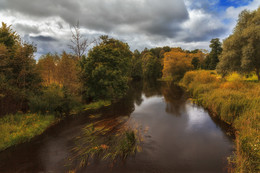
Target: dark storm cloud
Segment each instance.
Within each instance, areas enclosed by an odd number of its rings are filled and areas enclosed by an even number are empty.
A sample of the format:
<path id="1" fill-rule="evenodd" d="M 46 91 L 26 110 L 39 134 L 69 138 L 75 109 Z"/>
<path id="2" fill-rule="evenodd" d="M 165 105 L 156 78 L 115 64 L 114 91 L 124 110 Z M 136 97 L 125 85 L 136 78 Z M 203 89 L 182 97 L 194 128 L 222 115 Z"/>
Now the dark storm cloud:
<path id="1" fill-rule="evenodd" d="M 175 26 L 183 21 L 188 19 L 188 12 L 184 3 L 182 0 L 166 0 L 162 1 L 154 0 L 108 0 L 88 0 L 84 1 L 76 0 L 73 1 L 69 0 L 16 0 L 6 0 L 1 3 L 8 9 L 15 12 L 19 12 L 25 15 L 43 17 L 58 16 L 71 25 L 74 25 L 80 19 L 80 24 L 89 29 L 106 32 L 112 32 L 127 33 L 133 30 L 138 33 L 161 35 L 168 37 L 172 37 L 174 34 L 179 28 Z"/>
<path id="2" fill-rule="evenodd" d="M 45 36 L 39 35 L 41 36 L 30 36 L 30 38 L 32 41 L 37 43 L 38 42 L 51 42 L 58 41 L 54 38 L 49 36 Z"/>

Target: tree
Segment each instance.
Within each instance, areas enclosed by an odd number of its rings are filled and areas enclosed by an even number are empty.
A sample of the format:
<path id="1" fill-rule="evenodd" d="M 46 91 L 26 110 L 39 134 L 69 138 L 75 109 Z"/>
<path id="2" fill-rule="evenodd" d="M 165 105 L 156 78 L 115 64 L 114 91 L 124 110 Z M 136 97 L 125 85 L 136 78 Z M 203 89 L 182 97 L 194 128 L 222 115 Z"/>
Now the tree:
<path id="1" fill-rule="evenodd" d="M 86 52 L 86 49 L 95 41 L 90 42 L 89 39 L 85 38 L 82 37 L 84 36 L 80 33 L 79 22 L 77 22 L 77 24 L 73 26 L 73 28 L 71 30 L 72 37 L 70 41 L 71 41 L 71 44 L 68 45 L 71 50 L 73 51 L 76 56 L 79 61 Z"/>
<path id="2" fill-rule="evenodd" d="M 143 74 L 142 65 L 141 53 L 137 50 L 135 50 L 132 57 L 132 62 L 131 77 L 135 80 L 139 80 L 143 78 Z"/>
<path id="3" fill-rule="evenodd" d="M 77 93 L 79 89 L 80 85 L 79 87 L 78 73 L 77 62 L 76 60 L 72 58 L 73 57 L 65 52 L 63 52 L 59 61 L 57 65 L 57 73 L 58 71 L 57 77 L 57 81 L 64 87 L 68 89 L 69 89 L 70 93 Z"/>
<path id="4" fill-rule="evenodd" d="M 257 76 L 260 82 L 260 48 L 259 50 L 260 44 L 260 7 L 256 10 L 251 12 L 246 10 L 240 13 L 238 21 L 232 35 L 225 39 L 223 45 L 223 51 L 220 58 L 220 62 L 217 67 L 218 72 L 224 75 L 232 71 L 236 71 L 241 73 L 246 72 L 250 72 L 254 71 Z"/>
<path id="5" fill-rule="evenodd" d="M 38 68 L 44 83 L 44 84 L 49 85 L 52 83 L 58 83 L 57 76 L 57 64 L 59 60 L 59 59 L 58 55 L 53 55 L 49 53 L 48 54 L 41 56 L 39 60 L 38 59 L 37 68 Z"/>
<path id="6" fill-rule="evenodd" d="M 156 79 L 161 77 L 161 71 L 162 67 L 160 59 L 158 58 L 150 52 L 144 52 L 142 56 L 142 65 L 143 73 L 143 77 L 147 79 Z"/>
<path id="7" fill-rule="evenodd" d="M 198 68 L 199 66 L 199 62 L 202 62 L 205 57 L 205 53 L 202 52 L 202 50 L 191 51 L 187 51 L 180 48 L 172 48 L 170 52 L 166 52 L 164 55 L 164 60 L 163 77 L 173 77 L 173 80 L 180 80 L 184 75 L 187 71 Z"/>
<path id="8" fill-rule="evenodd" d="M 32 92 L 37 92 L 40 85 L 41 79 L 38 72 L 36 68 L 36 62 L 34 58 L 34 52 L 36 52 L 36 47 L 33 45 L 28 43 L 22 42 L 19 36 L 16 32 L 11 29 L 11 26 L 8 26 L 4 23 L 2 23 L 2 27 L 0 29 L 0 89 L 0 93 L 1 97 L 6 98 L 6 97 L 11 98 L 17 101 L 21 107 L 27 100 L 27 96 Z"/>
<path id="9" fill-rule="evenodd" d="M 200 64 L 200 61 L 198 57 L 194 57 L 191 62 L 191 63 L 194 67 L 194 69 L 198 69 Z"/>
<path id="10" fill-rule="evenodd" d="M 219 42 L 219 38 L 215 38 L 210 41 L 211 44 L 209 46 L 211 49 L 211 51 L 208 56 L 208 60 L 207 69 L 214 70 L 215 70 L 217 65 L 219 61 L 219 57 L 222 51 L 222 45 L 220 41 Z"/>
<path id="11" fill-rule="evenodd" d="M 87 100 L 110 99 L 115 100 L 119 98 L 125 94 L 128 87 L 127 84 L 131 71 L 131 64 L 132 53 L 129 49 L 129 45 L 121 41 L 111 38 L 106 37 L 102 37 L 102 42 L 91 50 L 90 50 L 87 58 L 83 58 L 81 62 L 82 69 L 81 80 L 83 82 L 84 90 L 84 95 Z"/>

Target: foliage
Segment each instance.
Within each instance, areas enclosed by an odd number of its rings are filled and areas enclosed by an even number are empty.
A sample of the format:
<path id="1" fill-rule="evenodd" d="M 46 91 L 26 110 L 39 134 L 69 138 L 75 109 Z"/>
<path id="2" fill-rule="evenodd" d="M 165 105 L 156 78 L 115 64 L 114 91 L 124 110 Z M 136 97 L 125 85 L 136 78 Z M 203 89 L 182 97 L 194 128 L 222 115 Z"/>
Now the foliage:
<path id="1" fill-rule="evenodd" d="M 119 98 L 123 96 L 126 92 L 128 87 L 127 86 L 128 79 L 130 76 L 131 68 L 130 64 L 132 55 L 131 51 L 129 50 L 129 46 L 121 41 L 106 37 L 102 37 L 102 42 L 89 51 L 88 58 L 82 60 L 81 63 L 83 68 L 82 71 L 81 81 L 82 81 L 84 88 L 84 93 L 86 100 L 90 100 L 109 99 L 114 100 Z"/>
<path id="2" fill-rule="evenodd" d="M 16 98 L 19 103 L 20 101 L 20 107 L 26 104 L 27 100 L 28 94 L 37 92 L 39 88 L 41 80 L 38 72 L 36 68 L 36 62 L 34 59 L 33 53 L 36 51 L 36 47 L 30 44 L 22 42 L 17 34 L 12 30 L 10 26 L 8 26 L 4 23 L 2 23 L 2 27 L 0 29 L 0 94 L 4 97 L 11 97 Z"/>
<path id="3" fill-rule="evenodd" d="M 41 56 L 41 57 L 38 62 L 37 67 L 40 73 L 43 80 L 43 84 L 46 86 L 53 84 L 58 84 L 67 88 L 70 92 L 75 94 L 79 92 L 80 85 L 78 77 L 79 71 L 78 65 L 77 67 L 78 62 L 72 55 L 68 54 L 64 51 L 61 55 L 57 55 L 57 54 L 54 55 L 49 53 L 45 55 Z"/>
<path id="4" fill-rule="evenodd" d="M 255 71 L 256 75 L 258 76 L 258 80 L 260 80 L 260 48 L 259 50 L 260 44 L 260 7 L 256 10 L 251 12 L 246 10 L 240 13 L 237 24 L 233 32 L 233 34 L 228 37 L 223 43 L 223 52 L 220 58 L 220 62 L 217 68 L 218 72 L 225 76 L 229 72 L 235 71 L 238 72 L 248 72 Z"/>
<path id="5" fill-rule="evenodd" d="M 194 65 L 192 63 L 192 59 L 194 64 L 198 66 L 198 61 L 202 61 L 205 55 L 202 51 L 199 50 L 191 53 L 187 51 L 185 51 L 180 48 L 172 48 L 171 51 L 164 54 L 164 60 L 163 77 L 166 78 L 170 76 L 174 79 L 172 80 L 180 80 L 184 75 L 187 71 L 194 69 Z M 193 61 L 195 60 L 196 62 Z"/>
<path id="6" fill-rule="evenodd" d="M 41 94 L 33 95 L 29 98 L 29 105 L 31 112 L 35 113 L 48 114 L 53 114 L 56 116 L 60 116 L 64 114 L 68 114 L 76 107 L 80 106 L 79 100 L 78 102 L 75 97 L 72 97 L 69 93 L 66 88 L 62 88 L 57 85 L 53 84 L 44 88 L 43 89 Z"/>
<path id="7" fill-rule="evenodd" d="M 5 149 L 11 146 L 28 141 L 32 138 L 37 135 L 40 135 L 47 128 L 56 121 L 53 115 L 45 115 L 45 116 L 37 114 L 16 114 L 14 115 L 7 115 L 1 118 L 0 121 L 0 151 Z"/>
<path id="8" fill-rule="evenodd" d="M 161 63 L 159 59 L 150 52 L 147 52 L 142 54 L 142 65 L 143 73 L 143 77 L 147 79 L 156 79 L 161 77 Z"/>
<path id="9" fill-rule="evenodd" d="M 237 131 L 236 142 L 237 152 L 235 157 L 229 161 L 233 162 L 236 166 L 234 172 L 258 172 L 259 168 L 260 152 L 260 142 L 258 137 L 260 136 L 259 130 L 260 118 L 260 87 L 258 83 L 254 83 L 243 80 L 243 78 L 234 74 L 229 77 L 229 81 L 220 80 L 218 76 L 208 71 L 192 71 L 186 73 L 181 83 L 181 85 L 185 86 L 197 102 L 209 110 L 213 115 L 218 117 L 227 123 L 232 125 Z"/>
<path id="10" fill-rule="evenodd" d="M 139 51 L 137 50 L 135 50 L 133 54 L 132 60 L 131 65 L 132 63 L 131 76 L 132 78 L 136 80 L 139 80 L 143 78 L 143 74 L 142 63 L 141 55 Z"/>
<path id="11" fill-rule="evenodd" d="M 73 58 L 73 57 L 65 52 L 63 52 L 59 61 L 57 65 L 57 69 L 58 73 L 57 75 L 59 84 L 66 88 L 71 92 L 69 93 L 73 93 L 75 94 L 79 92 L 80 86 L 78 74 L 79 74 L 79 70 L 77 66 L 78 61 L 74 59 Z"/>
<path id="12" fill-rule="evenodd" d="M 52 83 L 58 83 L 57 74 L 57 68 L 56 64 L 58 63 L 59 59 L 58 55 L 53 55 L 49 53 L 48 54 L 41 56 L 39 60 L 38 59 L 37 67 L 43 80 L 43 84 L 48 85 L 50 85 Z"/>
<path id="13" fill-rule="evenodd" d="M 205 69 L 214 70 L 215 70 L 217 65 L 219 61 L 219 57 L 222 52 L 222 45 L 220 41 L 219 42 L 219 38 L 215 38 L 210 41 L 210 46 L 208 46 L 212 49 L 211 50 L 205 61 Z"/>
<path id="14" fill-rule="evenodd" d="M 194 57 L 191 62 L 191 64 L 192 64 L 194 69 L 198 69 L 200 66 L 200 61 L 198 57 Z"/>

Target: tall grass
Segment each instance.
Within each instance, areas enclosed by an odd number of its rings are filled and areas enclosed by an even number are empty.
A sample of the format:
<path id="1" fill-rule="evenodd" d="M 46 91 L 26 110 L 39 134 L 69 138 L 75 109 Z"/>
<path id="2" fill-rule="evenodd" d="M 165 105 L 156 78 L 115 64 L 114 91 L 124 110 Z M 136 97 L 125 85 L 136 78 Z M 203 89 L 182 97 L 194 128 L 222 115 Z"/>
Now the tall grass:
<path id="1" fill-rule="evenodd" d="M 45 116 L 37 114 L 18 114 L 20 113 L 13 115 L 7 115 L 0 119 L 0 151 L 5 149 L 11 146 L 28 141 L 35 136 L 40 134 L 53 123 L 55 122 L 55 117 L 52 115 L 47 115 Z"/>
<path id="2" fill-rule="evenodd" d="M 246 78 L 237 74 L 232 74 L 225 79 L 221 79 L 219 76 L 208 71 L 191 71 L 186 73 L 180 84 L 188 89 L 195 100 L 197 102 L 209 110 L 213 116 L 217 116 L 227 123 L 232 125 L 236 130 L 236 155 L 233 159 L 229 160 L 235 164 L 234 172 L 260 172 L 260 132 L 259 134 L 260 126 L 260 84 L 251 82 Z"/>

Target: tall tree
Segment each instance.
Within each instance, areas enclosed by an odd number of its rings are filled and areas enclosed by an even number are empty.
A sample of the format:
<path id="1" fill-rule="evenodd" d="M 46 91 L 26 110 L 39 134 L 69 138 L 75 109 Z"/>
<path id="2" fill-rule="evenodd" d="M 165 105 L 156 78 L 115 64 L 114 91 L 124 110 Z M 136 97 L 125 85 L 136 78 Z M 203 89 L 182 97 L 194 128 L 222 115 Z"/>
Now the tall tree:
<path id="1" fill-rule="evenodd" d="M 143 78 L 143 74 L 142 65 L 141 53 L 137 50 L 135 50 L 132 57 L 132 63 L 131 61 L 132 66 L 131 73 L 131 77 L 136 80 L 139 80 Z"/>
<path id="2" fill-rule="evenodd" d="M 115 100 L 122 96 L 126 93 L 127 87 L 128 78 L 130 77 L 131 69 L 131 64 L 132 53 L 129 49 L 129 45 L 121 41 L 111 38 L 105 37 L 101 37 L 102 41 L 99 45 L 95 46 L 92 50 L 90 50 L 87 59 L 83 58 L 81 65 L 83 67 L 81 80 L 82 80 L 85 91 L 84 94 L 87 100 L 110 99 Z"/>
<path id="3" fill-rule="evenodd" d="M 19 36 L 16 32 L 11 29 L 11 26 L 8 26 L 4 23 L 2 23 L 2 27 L 0 29 L 0 72 L 0 94 L 3 98 L 7 97 L 12 98 L 19 102 L 19 105 L 23 105 L 27 99 L 28 93 L 30 93 L 38 90 L 41 80 L 38 72 L 36 68 L 36 62 L 34 58 L 34 52 L 36 51 L 36 47 L 33 45 L 28 43 L 22 42 Z"/>
<path id="4" fill-rule="evenodd" d="M 58 55 L 53 55 L 49 53 L 48 54 L 41 56 L 39 60 L 38 61 L 37 66 L 39 70 L 44 83 L 44 84 L 49 85 L 52 83 L 58 82 L 57 77 L 57 64 L 59 60 L 59 59 Z"/>
<path id="5" fill-rule="evenodd" d="M 219 57 L 222 51 L 222 45 L 220 41 L 219 42 L 219 38 L 215 38 L 211 40 L 210 43 L 209 48 L 210 46 L 211 50 L 208 56 L 209 60 L 208 69 L 213 70 L 215 70 L 217 65 L 219 61 Z"/>
<path id="6" fill-rule="evenodd" d="M 78 72 L 77 65 L 77 61 L 74 59 L 73 59 L 71 55 L 66 53 L 67 52 L 63 52 L 60 59 L 59 63 L 57 65 L 57 69 L 58 75 L 57 73 L 59 83 L 64 87 L 66 87 L 68 90 L 69 88 L 70 93 L 77 93 L 79 88 Z"/>
<path id="7" fill-rule="evenodd" d="M 83 36 L 80 31 L 79 22 L 77 22 L 77 24 L 72 27 L 71 31 L 72 37 L 70 41 L 71 41 L 71 44 L 68 45 L 69 47 L 73 52 L 76 56 L 79 61 L 81 59 L 83 55 L 85 55 L 87 49 L 94 41 L 91 42 L 88 38 L 83 37 Z"/>
<path id="8" fill-rule="evenodd" d="M 142 54 L 142 65 L 143 73 L 143 77 L 147 79 L 156 79 L 161 77 L 161 73 L 162 67 L 160 59 L 156 57 L 153 53 L 149 52 L 146 52 Z"/>
<path id="9" fill-rule="evenodd" d="M 260 82 L 260 7 L 256 10 L 251 12 L 246 10 L 240 13 L 238 21 L 232 35 L 231 35 L 224 41 L 223 46 L 223 52 L 220 58 L 220 62 L 217 68 L 218 72 L 224 75 L 231 71 L 244 72 L 249 72 L 254 71 L 257 76 Z"/>

